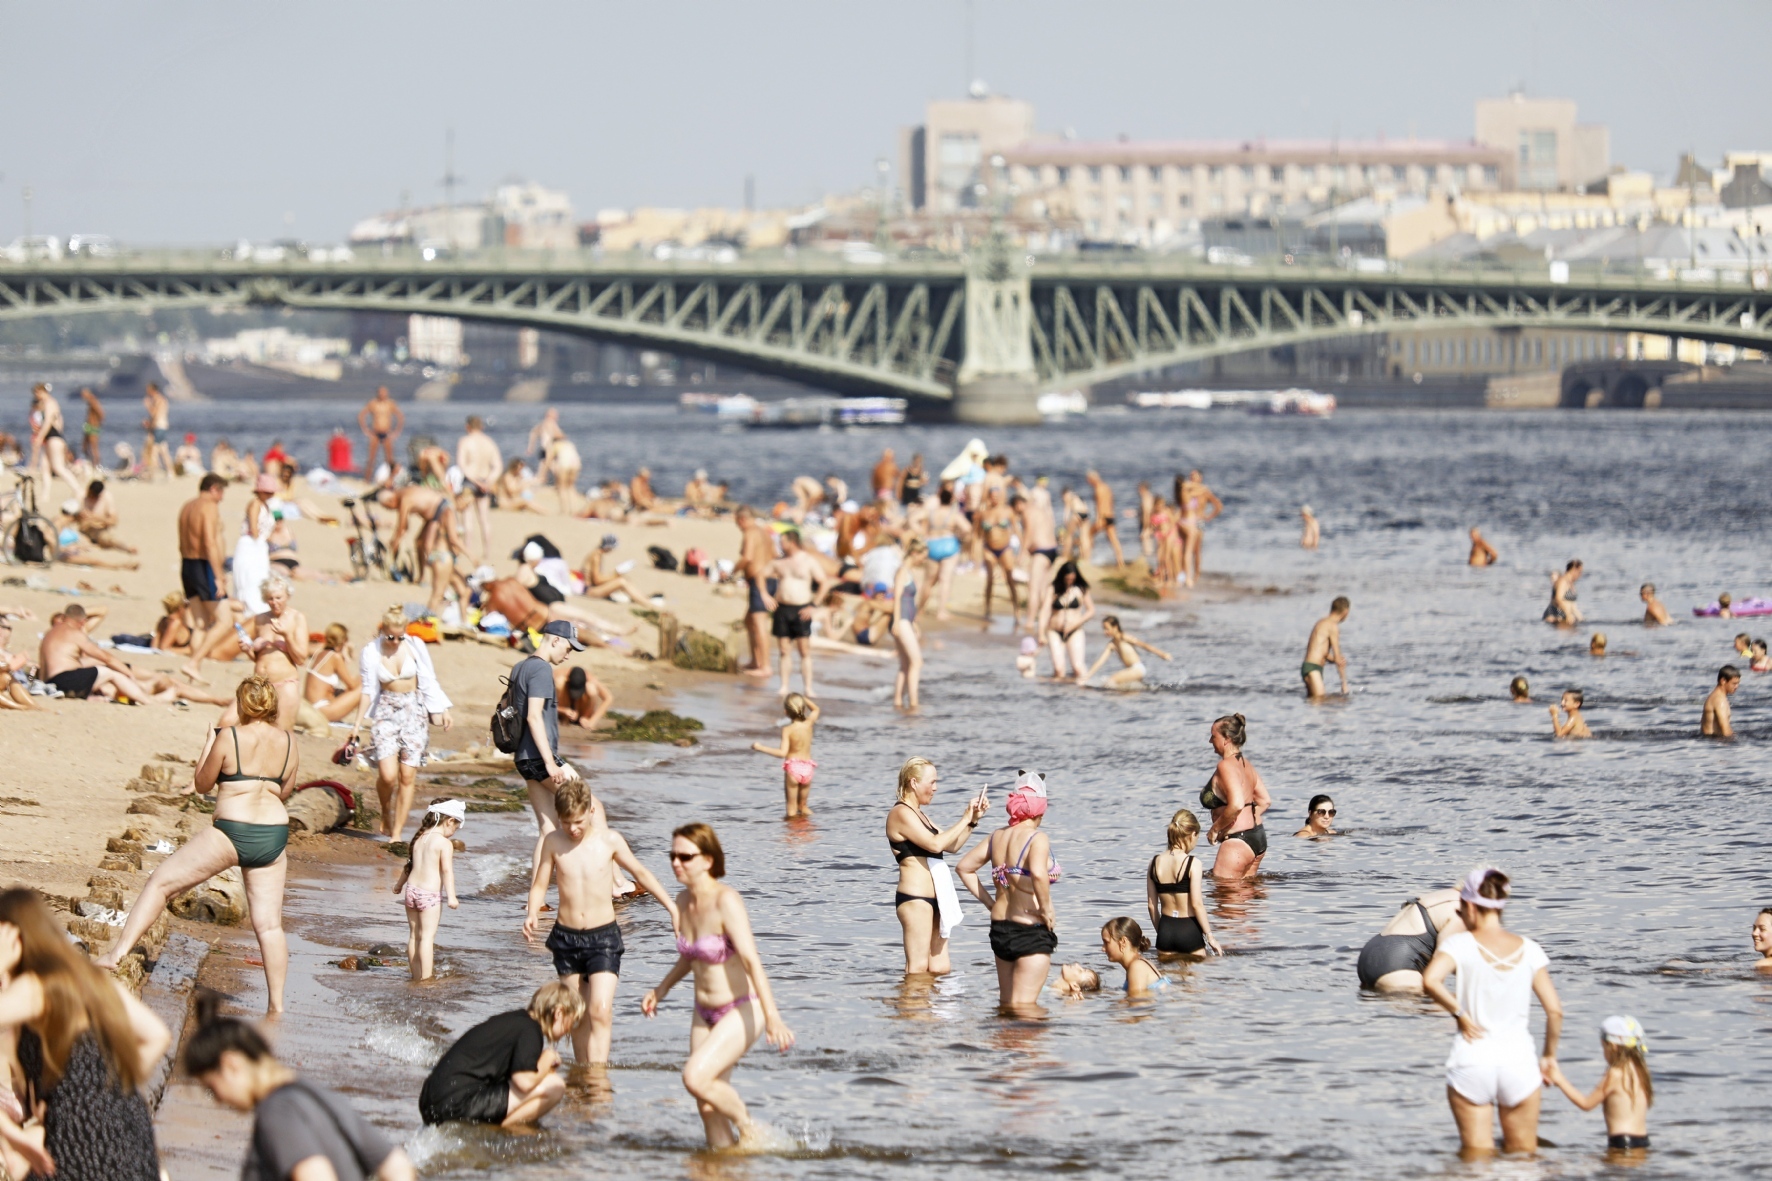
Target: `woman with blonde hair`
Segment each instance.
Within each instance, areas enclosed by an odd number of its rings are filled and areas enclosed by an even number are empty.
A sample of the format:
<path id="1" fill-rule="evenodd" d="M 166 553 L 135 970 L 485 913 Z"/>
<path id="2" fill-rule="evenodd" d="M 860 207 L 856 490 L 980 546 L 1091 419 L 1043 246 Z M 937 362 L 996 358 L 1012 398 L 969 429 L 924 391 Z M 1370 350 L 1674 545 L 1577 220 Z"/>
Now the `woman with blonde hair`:
<path id="1" fill-rule="evenodd" d="M 361 649 L 359 670 L 361 690 L 353 737 L 368 720 L 378 774 L 377 789 L 381 810 L 381 839 L 399 840 L 412 806 L 417 772 L 428 746 L 428 724 L 452 728 L 451 701 L 442 691 L 424 642 L 407 634 L 405 609 L 396 604 L 384 612 L 375 637 Z"/>
<path id="2" fill-rule="evenodd" d="M 27 1161 L 33 1177 L 57 1176 L 58 1181 L 160 1181 L 152 1117 L 138 1090 L 171 1042 L 164 1024 L 117 981 L 105 977 L 81 957 L 34 890 L 15 888 L 0 892 L 0 1018 L 0 1028 L 18 1028 L 17 1056 L 26 1087 L 20 1103 L 25 1113 L 41 1113 L 41 1127 L 22 1131 L 9 1114 L 0 1114 L 0 1146 Z"/>
<path id="3" fill-rule="evenodd" d="M 325 629 L 323 645 L 305 666 L 304 703 L 317 712 L 327 723 L 341 721 L 355 710 L 362 695 L 362 684 L 359 672 L 347 655 L 350 634 L 343 624 L 334 622 Z"/>
<path id="4" fill-rule="evenodd" d="M 697 1101 L 709 1148 L 726 1148 L 755 1142 L 755 1131 L 745 1103 L 730 1082 L 732 1070 L 761 1034 L 784 1054 L 795 1040 L 778 1011 L 741 896 L 720 882 L 725 870 L 723 850 L 711 826 L 696 822 L 674 829 L 670 858 L 673 874 L 686 887 L 676 900 L 681 919 L 677 940 L 679 958 L 658 986 L 642 998 L 642 1012 L 652 1018 L 663 998 L 685 975 L 694 975 L 694 997 L 689 1056 L 682 1071 L 685 1087 Z"/>
<path id="5" fill-rule="evenodd" d="M 289 946 L 283 935 L 283 882 L 290 866 L 283 850 L 289 842 L 289 814 L 284 808 L 301 762 L 292 733 L 277 725 L 277 690 L 257 673 L 240 682 L 230 708 L 241 721 L 213 734 L 190 790 L 200 795 L 215 795 L 214 826 L 196 834 L 156 868 L 133 905 L 116 943 L 96 963 L 109 972 L 129 953 L 171 900 L 236 864 L 246 880 L 246 903 L 264 963 L 269 1012 L 283 1012 L 283 980 L 289 969 Z"/>
<path id="6" fill-rule="evenodd" d="M 1153 858 L 1147 871 L 1147 906 L 1156 934 L 1156 949 L 1159 953 L 1201 958 L 1207 948 L 1219 956 L 1224 953 L 1212 934 L 1202 895 L 1203 867 L 1192 853 L 1202 830 L 1196 814 L 1186 808 L 1176 811 L 1167 825 L 1167 849 Z"/>
<path id="7" fill-rule="evenodd" d="M 943 861 L 944 854 L 961 850 L 990 804 L 984 791 L 969 800 L 960 819 L 943 831 L 923 811 L 933 800 L 937 783 L 937 769 L 929 759 L 915 755 L 903 764 L 898 775 L 896 802 L 889 810 L 886 826 L 887 841 L 899 869 L 894 908 L 902 928 L 907 975 L 944 975 L 951 970 L 947 937 L 962 915 L 949 870 Z"/>

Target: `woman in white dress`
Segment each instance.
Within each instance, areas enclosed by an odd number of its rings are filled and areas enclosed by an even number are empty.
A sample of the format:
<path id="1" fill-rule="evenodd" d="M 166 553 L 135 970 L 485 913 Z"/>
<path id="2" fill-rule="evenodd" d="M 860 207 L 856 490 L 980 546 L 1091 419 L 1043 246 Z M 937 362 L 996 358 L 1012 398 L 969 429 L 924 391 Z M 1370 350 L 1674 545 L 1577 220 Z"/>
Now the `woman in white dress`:
<path id="1" fill-rule="evenodd" d="M 1458 1029 L 1447 1064 L 1447 1093 L 1466 1157 L 1493 1153 L 1495 1112 L 1498 1108 L 1505 1152 L 1535 1152 L 1543 1081 L 1554 1074 L 1563 1010 L 1548 971 L 1548 958 L 1538 943 L 1504 929 L 1501 916 L 1509 895 L 1509 878 L 1496 868 L 1478 868 L 1468 875 L 1459 891 L 1460 917 L 1468 930 L 1442 938 L 1423 975 L 1423 990 L 1456 1018 Z M 1546 1015 L 1542 1056 L 1535 1054 L 1529 1023 L 1531 997 L 1536 994 Z M 1456 973 L 1456 995 L 1446 987 L 1446 976 Z"/>
<path id="2" fill-rule="evenodd" d="M 254 486 L 254 497 L 248 503 L 240 537 L 234 551 L 231 570 L 232 597 L 245 604 L 249 615 L 263 614 L 267 609 L 259 588 L 270 575 L 269 538 L 276 523 L 270 502 L 279 489 L 276 477 L 267 473 L 259 475 Z"/>
<path id="3" fill-rule="evenodd" d="M 451 701 L 442 691 L 424 641 L 406 634 L 405 610 L 396 604 L 385 612 L 375 637 L 361 649 L 360 658 L 361 694 L 358 717 L 353 734 L 368 720 L 378 776 L 377 789 L 382 815 L 382 837 L 399 840 L 413 802 L 417 772 L 428 746 L 428 724 L 451 728 Z"/>

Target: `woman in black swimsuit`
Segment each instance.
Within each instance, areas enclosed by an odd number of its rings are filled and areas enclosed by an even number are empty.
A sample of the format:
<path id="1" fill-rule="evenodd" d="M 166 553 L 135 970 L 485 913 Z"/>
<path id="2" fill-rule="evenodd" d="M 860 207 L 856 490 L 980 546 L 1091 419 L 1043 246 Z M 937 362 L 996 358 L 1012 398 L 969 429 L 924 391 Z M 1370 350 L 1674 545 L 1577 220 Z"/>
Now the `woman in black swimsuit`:
<path id="1" fill-rule="evenodd" d="M 1360 986 L 1365 989 L 1387 992 L 1423 992 L 1422 973 L 1434 955 L 1440 938 L 1459 933 L 1466 929 L 1459 915 L 1459 895 L 1454 888 L 1426 892 L 1404 903 L 1378 934 L 1372 937 L 1361 951 L 1357 965 Z"/>
<path id="2" fill-rule="evenodd" d="M 1221 758 L 1214 773 L 1200 793 L 1201 805 L 1212 810 L 1213 822 L 1207 841 L 1220 846 L 1213 868 L 1213 876 L 1220 881 L 1253 878 L 1267 849 L 1267 837 L 1262 820 L 1272 801 L 1259 774 L 1241 751 L 1246 738 L 1246 720 L 1242 714 L 1224 716 L 1212 723 L 1210 743 Z"/>
<path id="3" fill-rule="evenodd" d="M 1044 636 L 1049 647 L 1055 679 L 1073 678 L 1080 684 L 1086 679 L 1087 665 L 1084 626 L 1094 615 L 1094 607 L 1087 583 L 1074 561 L 1065 561 L 1058 569 L 1044 596 L 1037 631 Z"/>
<path id="4" fill-rule="evenodd" d="M 944 853 L 957 851 L 963 847 L 989 805 L 983 793 L 969 801 L 963 816 L 946 830 L 940 830 L 922 811 L 932 802 L 937 782 L 937 767 L 927 759 L 914 756 L 902 765 L 898 778 L 897 801 L 889 811 L 885 830 L 889 845 L 899 868 L 895 907 L 903 932 L 907 975 L 944 975 L 951 970 L 947 942 L 942 932 L 931 859 L 940 862 Z"/>
<path id="5" fill-rule="evenodd" d="M 1203 866 L 1191 853 L 1200 835 L 1200 822 L 1190 810 L 1181 809 L 1174 814 L 1168 826 L 1166 850 L 1153 859 L 1147 872 L 1147 904 L 1156 934 L 1156 951 L 1202 959 L 1206 948 L 1219 955 L 1224 953 L 1212 934 L 1202 898 Z"/>

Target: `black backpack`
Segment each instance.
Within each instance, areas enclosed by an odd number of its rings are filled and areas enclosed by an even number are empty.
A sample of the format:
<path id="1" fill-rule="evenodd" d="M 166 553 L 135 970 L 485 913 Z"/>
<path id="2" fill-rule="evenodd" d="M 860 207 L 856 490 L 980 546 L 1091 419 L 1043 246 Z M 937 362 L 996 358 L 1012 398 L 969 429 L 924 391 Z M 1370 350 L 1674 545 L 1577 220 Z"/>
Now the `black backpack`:
<path id="1" fill-rule="evenodd" d="M 518 708 L 515 701 L 516 687 L 509 678 L 501 678 L 506 687 L 491 716 L 490 727 L 492 742 L 497 750 L 504 753 L 513 753 L 520 743 L 526 719 Z"/>
<path id="2" fill-rule="evenodd" d="M 19 561 L 27 563 L 43 563 L 48 561 L 48 543 L 46 535 L 33 519 L 27 518 L 20 522 L 16 530 L 15 555 Z"/>
<path id="3" fill-rule="evenodd" d="M 662 546 L 653 545 L 647 549 L 655 570 L 674 572 L 679 569 L 679 562 L 675 555 Z"/>

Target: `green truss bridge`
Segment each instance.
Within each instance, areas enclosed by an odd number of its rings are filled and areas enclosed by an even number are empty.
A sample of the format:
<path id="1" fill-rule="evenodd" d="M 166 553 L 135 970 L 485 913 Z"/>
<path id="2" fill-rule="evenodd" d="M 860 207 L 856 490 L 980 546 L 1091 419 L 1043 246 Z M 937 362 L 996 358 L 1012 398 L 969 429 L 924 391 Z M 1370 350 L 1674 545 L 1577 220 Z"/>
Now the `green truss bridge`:
<path id="1" fill-rule="evenodd" d="M 1604 274 L 1554 283 L 1548 269 L 1356 272 L 1324 266 L 1212 266 L 1190 258 L 1030 259 L 997 247 L 970 259 L 890 259 L 872 264 L 802 251 L 798 256 L 742 257 L 732 262 L 604 261 L 585 255 L 489 254 L 427 261 L 413 254 L 328 262 L 254 262 L 190 253 L 0 263 L 0 318 L 248 303 L 320 310 L 418 313 L 549 329 L 734 364 L 843 391 L 950 401 L 956 418 L 980 422 L 1027 421 L 1039 392 L 1078 387 L 1227 353 L 1347 335 L 1431 328 L 1552 328 L 1654 333 L 1772 350 L 1772 293 L 1739 280 L 1696 283 Z"/>

